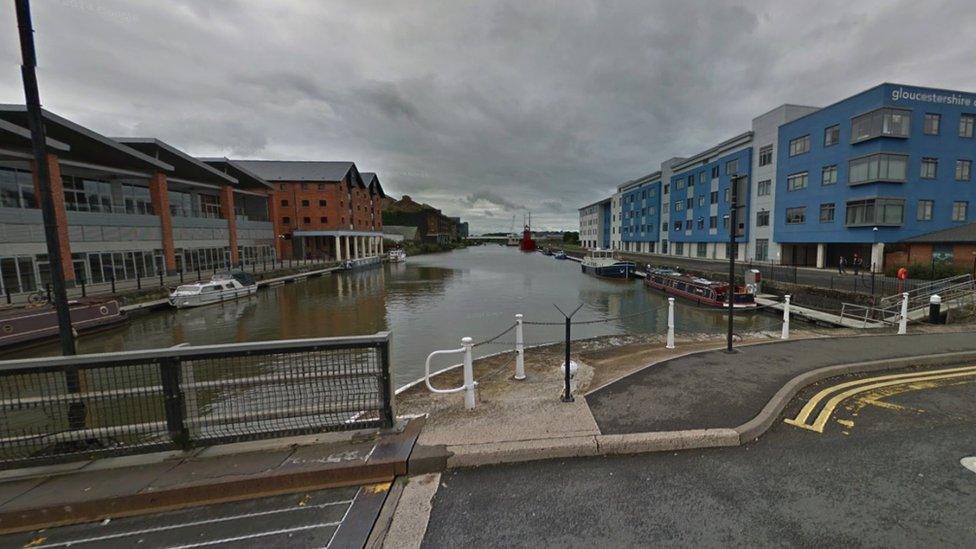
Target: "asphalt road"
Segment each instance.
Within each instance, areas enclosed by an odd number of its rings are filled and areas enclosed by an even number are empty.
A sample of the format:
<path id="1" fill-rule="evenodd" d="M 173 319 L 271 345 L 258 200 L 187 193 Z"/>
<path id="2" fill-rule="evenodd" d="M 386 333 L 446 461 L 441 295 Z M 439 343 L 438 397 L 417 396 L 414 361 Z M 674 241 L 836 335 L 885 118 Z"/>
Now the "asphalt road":
<path id="1" fill-rule="evenodd" d="M 720 350 L 675 358 L 639 371 L 585 396 L 602 434 L 608 434 L 710 428 L 734 428 L 752 419 L 785 383 L 801 373 L 831 365 L 881 359 L 976 349 L 976 333 L 942 333 L 799 340 L 741 347 L 741 353 L 729 355 Z"/>
<path id="2" fill-rule="evenodd" d="M 70 526 L 28 533 L 0 536 L 0 548 L 29 547 L 35 549 L 56 548 L 124 548 L 139 547 L 146 548 L 237 547 L 244 548 L 361 547 L 369 533 L 385 497 L 385 490 L 372 490 L 367 487 L 348 487 L 269 497 L 93 523 Z"/>
<path id="3" fill-rule="evenodd" d="M 960 465 L 960 458 L 976 454 L 976 383 L 967 382 L 885 397 L 886 407 L 868 406 L 858 411 L 853 428 L 836 422 L 850 412 L 842 409 L 822 435 L 779 423 L 759 441 L 737 448 L 534 462 L 446 472 L 435 498 L 424 547 L 478 547 L 793 546 L 976 547 L 976 474 Z M 803 401 L 796 400 L 783 417 L 794 415 Z"/>

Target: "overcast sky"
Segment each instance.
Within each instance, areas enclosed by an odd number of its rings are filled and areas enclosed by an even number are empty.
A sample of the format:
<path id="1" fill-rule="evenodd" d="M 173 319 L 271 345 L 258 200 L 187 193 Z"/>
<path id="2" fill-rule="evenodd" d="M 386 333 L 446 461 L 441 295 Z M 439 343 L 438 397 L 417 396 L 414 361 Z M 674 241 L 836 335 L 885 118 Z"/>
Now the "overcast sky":
<path id="1" fill-rule="evenodd" d="M 751 1 L 747 2 L 689 1 L 433 1 L 37 0 L 33 2 L 42 101 L 46 108 L 107 135 L 156 136 L 195 155 L 355 161 L 362 171 L 376 171 L 390 194 L 407 194 L 471 221 L 473 231 L 506 230 L 529 209 L 536 228 L 577 228 L 579 207 L 608 195 L 617 184 L 655 170 L 663 159 L 692 154 L 749 128 L 751 118 L 785 102 L 823 106 L 884 81 L 976 91 L 976 9 L 972 1 Z M 23 102 L 13 1 L 0 1 L 0 102 Z"/>

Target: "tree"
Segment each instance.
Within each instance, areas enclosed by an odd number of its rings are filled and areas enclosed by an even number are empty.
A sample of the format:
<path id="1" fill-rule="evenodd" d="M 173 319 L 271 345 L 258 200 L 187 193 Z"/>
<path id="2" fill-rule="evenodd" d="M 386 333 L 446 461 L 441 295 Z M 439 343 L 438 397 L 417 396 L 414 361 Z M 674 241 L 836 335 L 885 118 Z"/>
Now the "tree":
<path id="1" fill-rule="evenodd" d="M 568 231 L 563 233 L 563 242 L 569 244 L 579 244 L 579 233 L 574 231 Z"/>

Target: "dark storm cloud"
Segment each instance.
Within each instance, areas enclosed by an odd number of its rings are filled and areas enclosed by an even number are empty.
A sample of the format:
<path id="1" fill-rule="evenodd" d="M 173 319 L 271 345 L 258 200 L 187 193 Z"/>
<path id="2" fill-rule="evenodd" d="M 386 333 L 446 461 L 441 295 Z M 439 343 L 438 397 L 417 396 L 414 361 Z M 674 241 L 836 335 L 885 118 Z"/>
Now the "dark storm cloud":
<path id="1" fill-rule="evenodd" d="M 577 208 L 608 195 L 617 184 L 656 170 L 663 159 L 691 154 L 747 129 L 752 118 L 784 102 L 825 105 L 884 81 L 976 90 L 976 77 L 964 70 L 976 45 L 976 16 L 970 2 L 863 1 L 787 2 L 644 1 L 600 2 L 593 0 L 455 2 L 206 0 L 144 1 L 47 0 L 34 2 L 42 97 L 48 108 L 108 135 L 153 135 L 199 155 L 355 160 L 362 170 L 377 171 L 391 194 L 405 194 L 471 220 L 473 231 L 508 230 L 512 216 L 528 208 L 538 228 L 574 228 Z M 0 7 L 0 55 L 0 102 L 22 102 L 13 5 L 4 1 Z"/>

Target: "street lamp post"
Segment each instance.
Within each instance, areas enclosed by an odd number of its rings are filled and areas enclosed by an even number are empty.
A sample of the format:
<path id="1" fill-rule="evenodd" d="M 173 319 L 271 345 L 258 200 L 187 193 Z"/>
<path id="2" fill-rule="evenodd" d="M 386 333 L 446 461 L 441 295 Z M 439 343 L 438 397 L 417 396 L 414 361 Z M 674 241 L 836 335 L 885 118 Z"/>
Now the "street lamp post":
<path id="1" fill-rule="evenodd" d="M 728 303 L 728 313 L 727 346 L 726 352 L 730 353 L 734 352 L 733 347 L 735 273 L 736 240 L 737 232 L 737 204 L 738 194 L 737 189 L 739 180 L 745 177 L 736 174 L 731 176 L 730 181 L 729 246 L 729 276 L 727 293 Z"/>

